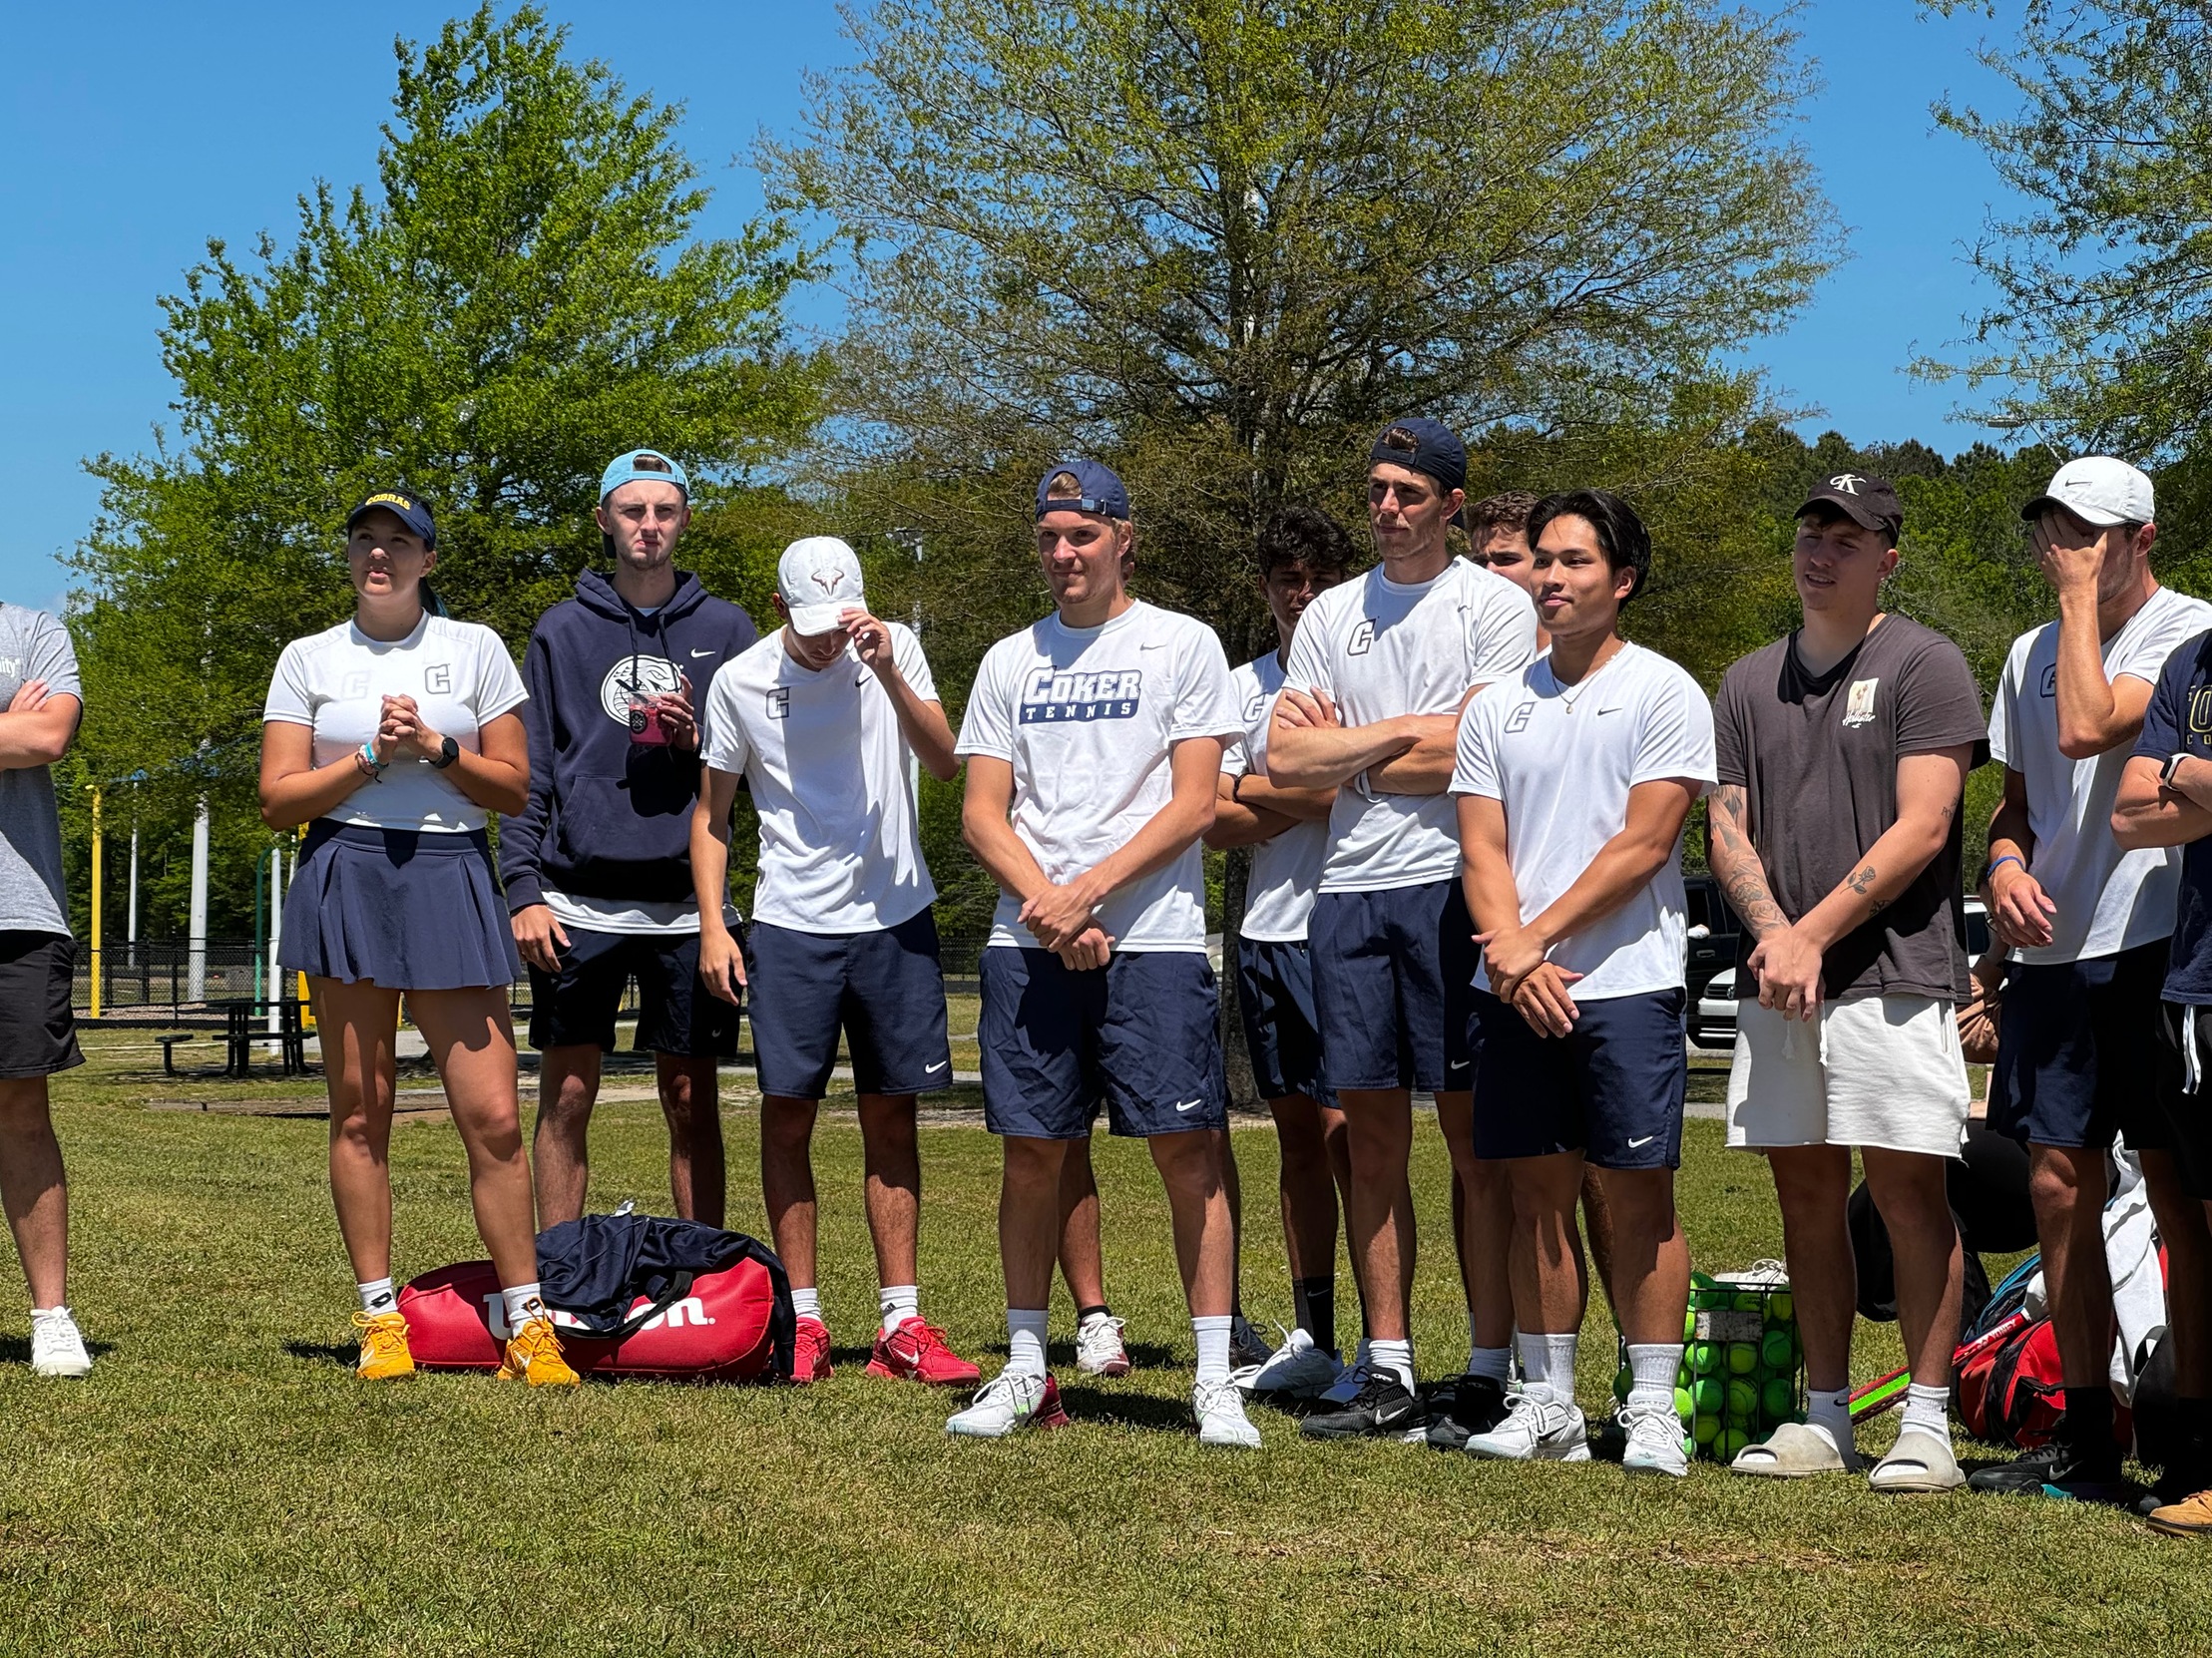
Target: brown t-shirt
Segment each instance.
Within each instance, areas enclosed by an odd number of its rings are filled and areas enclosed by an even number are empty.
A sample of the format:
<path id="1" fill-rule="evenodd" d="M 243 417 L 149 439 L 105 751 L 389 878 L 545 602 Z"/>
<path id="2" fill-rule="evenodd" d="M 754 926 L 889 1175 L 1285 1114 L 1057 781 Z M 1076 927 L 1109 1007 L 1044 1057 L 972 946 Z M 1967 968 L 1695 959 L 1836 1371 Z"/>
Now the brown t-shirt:
<path id="1" fill-rule="evenodd" d="M 1904 617 L 1890 614 L 1841 662 L 1817 677 L 1803 665 L 1794 633 L 1738 660 L 1725 673 L 1715 705 L 1718 783 L 1745 788 L 1749 830 L 1776 902 L 1793 923 L 1811 911 L 1850 874 L 1898 815 L 1896 776 L 1899 757 L 1973 745 L 1975 766 L 1987 760 L 1987 726 L 1975 678 L 1952 640 Z M 1835 1003 L 1889 993 L 1961 1001 L 1970 994 L 1961 882 L 1962 823 L 1955 813 L 1943 850 L 1886 909 L 1834 944 L 1823 958 L 1824 994 Z M 1756 940 L 1746 930 L 1738 948 L 1736 995 L 1756 996 L 1757 984 L 1745 965 Z"/>

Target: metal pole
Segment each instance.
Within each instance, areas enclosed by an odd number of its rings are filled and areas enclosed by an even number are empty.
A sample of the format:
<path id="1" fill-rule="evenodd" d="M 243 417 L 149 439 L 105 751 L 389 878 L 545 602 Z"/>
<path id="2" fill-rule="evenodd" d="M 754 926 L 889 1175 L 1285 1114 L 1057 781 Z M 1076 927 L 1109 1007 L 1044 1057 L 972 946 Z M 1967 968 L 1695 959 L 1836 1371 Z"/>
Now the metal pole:
<path id="1" fill-rule="evenodd" d="M 264 993 L 263 962 L 261 952 L 265 914 L 264 868 L 274 853 L 273 847 L 257 856 L 254 875 L 255 885 L 255 908 L 252 938 L 252 972 L 253 996 L 258 1000 Z M 273 963 L 269 963 L 269 970 L 273 975 Z"/>
<path id="2" fill-rule="evenodd" d="M 135 821 L 132 832 L 127 929 L 127 968 L 137 965 L 138 920 L 139 906 L 139 830 Z"/>
<path id="3" fill-rule="evenodd" d="M 284 893 L 284 852 L 280 843 L 271 849 L 269 860 L 269 912 L 267 928 L 268 1002 L 266 1029 L 271 1034 L 281 1034 L 280 1006 L 283 989 L 277 961 L 281 938 L 281 921 Z"/>
<path id="4" fill-rule="evenodd" d="M 96 786 L 92 791 L 92 823 L 90 925 L 91 938 L 89 951 L 91 970 L 90 1017 L 96 1021 L 102 1014 L 101 947 L 103 931 L 103 879 L 102 790 Z"/>
<path id="5" fill-rule="evenodd" d="M 203 796 L 199 803 L 193 830 L 188 943 L 189 955 L 188 987 L 190 1001 L 203 1004 L 206 999 L 208 940 L 208 882 L 210 835 L 210 807 Z"/>

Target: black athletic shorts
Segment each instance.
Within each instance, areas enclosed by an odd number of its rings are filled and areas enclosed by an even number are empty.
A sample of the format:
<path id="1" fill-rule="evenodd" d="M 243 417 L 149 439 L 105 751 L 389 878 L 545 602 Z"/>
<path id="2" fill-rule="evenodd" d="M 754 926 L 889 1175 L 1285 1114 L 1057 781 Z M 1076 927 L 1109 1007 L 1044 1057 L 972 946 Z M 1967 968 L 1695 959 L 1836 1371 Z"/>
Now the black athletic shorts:
<path id="1" fill-rule="evenodd" d="M 75 942 L 66 936 L 40 932 L 0 931 L 0 1078 L 45 1076 L 85 1062 L 75 1035 L 73 1009 Z"/>
<path id="2" fill-rule="evenodd" d="M 532 991 L 531 1044 L 538 1049 L 589 1044 L 612 1052 L 617 1047 L 617 1016 L 629 980 L 636 977 L 641 995 L 634 1049 L 686 1057 L 734 1058 L 737 1048 L 739 1009 L 708 993 L 698 975 L 699 939 L 698 933 L 631 935 L 595 932 L 563 924 L 571 943 L 559 952 L 560 974 L 549 974 L 534 965 L 530 968 Z"/>
<path id="3" fill-rule="evenodd" d="M 2133 1150 L 2167 1149 L 2169 1129 L 2158 1099 L 2171 1052 L 2157 1037 L 2161 991 L 2168 969 L 2168 940 L 2158 939 L 2117 954 L 2056 964 L 2013 965 L 2002 993 L 1997 1059 L 1990 1081 L 1989 1125 L 2021 1141 L 2065 1148 L 2109 1149 L 2117 1131 Z"/>
<path id="4" fill-rule="evenodd" d="M 2212 1009 L 2197 1008 L 2166 1002 L 2161 1004 L 2159 1025 L 2164 1046 L 2175 1060 L 2165 1074 L 2159 1096 L 2167 1115 L 2167 1145 L 2179 1166 L 2185 1182 L 2195 1197 L 2212 1204 Z M 2194 1036 L 2194 1055 L 2185 1054 L 2184 1030 Z"/>

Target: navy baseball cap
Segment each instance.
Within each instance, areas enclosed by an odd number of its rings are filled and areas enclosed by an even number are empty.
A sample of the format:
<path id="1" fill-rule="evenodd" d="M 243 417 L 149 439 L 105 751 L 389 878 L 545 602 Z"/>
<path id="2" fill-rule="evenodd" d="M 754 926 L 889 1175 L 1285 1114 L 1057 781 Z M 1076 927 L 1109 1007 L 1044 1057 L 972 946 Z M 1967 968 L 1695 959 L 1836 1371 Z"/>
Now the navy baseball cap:
<path id="1" fill-rule="evenodd" d="M 1464 488 L 1467 470 L 1467 456 L 1463 442 L 1454 431 L 1437 420 L 1415 416 L 1391 422 L 1377 438 L 1370 452 L 1370 463 L 1396 464 L 1431 477 L 1447 491 Z"/>
<path id="2" fill-rule="evenodd" d="M 657 451 L 640 449 L 627 452 L 610 462 L 603 473 L 599 496 L 602 502 L 617 489 L 631 482 L 643 480 L 674 484 L 688 500 L 688 479 L 678 462 Z"/>
<path id="3" fill-rule="evenodd" d="M 378 510 L 390 512 L 418 537 L 426 549 L 434 549 L 436 538 L 434 518 L 427 504 L 410 492 L 393 489 L 375 492 L 364 498 L 347 516 L 346 529 L 348 536 L 365 514 Z"/>
<path id="4" fill-rule="evenodd" d="M 1036 515 L 1040 519 L 1055 511 L 1074 511 L 1127 522 L 1131 515 L 1126 489 L 1112 470 L 1102 463 L 1086 459 L 1068 459 L 1056 463 L 1046 470 L 1037 487 Z M 1047 497 L 1052 481 L 1066 473 L 1077 480 L 1078 495 Z"/>

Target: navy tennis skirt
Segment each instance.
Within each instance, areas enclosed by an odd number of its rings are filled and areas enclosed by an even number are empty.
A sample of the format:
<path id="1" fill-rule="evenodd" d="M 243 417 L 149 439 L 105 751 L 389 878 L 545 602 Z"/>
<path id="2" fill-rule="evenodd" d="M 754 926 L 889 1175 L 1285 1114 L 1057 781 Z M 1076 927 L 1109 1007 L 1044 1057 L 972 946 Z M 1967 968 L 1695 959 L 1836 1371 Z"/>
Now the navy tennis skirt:
<path id="1" fill-rule="evenodd" d="M 511 985 L 523 972 L 485 831 L 436 832 L 357 826 L 319 818 L 309 829 L 283 910 L 279 963 L 283 968 L 349 983 L 366 980 L 390 989 L 435 990 Z"/>

